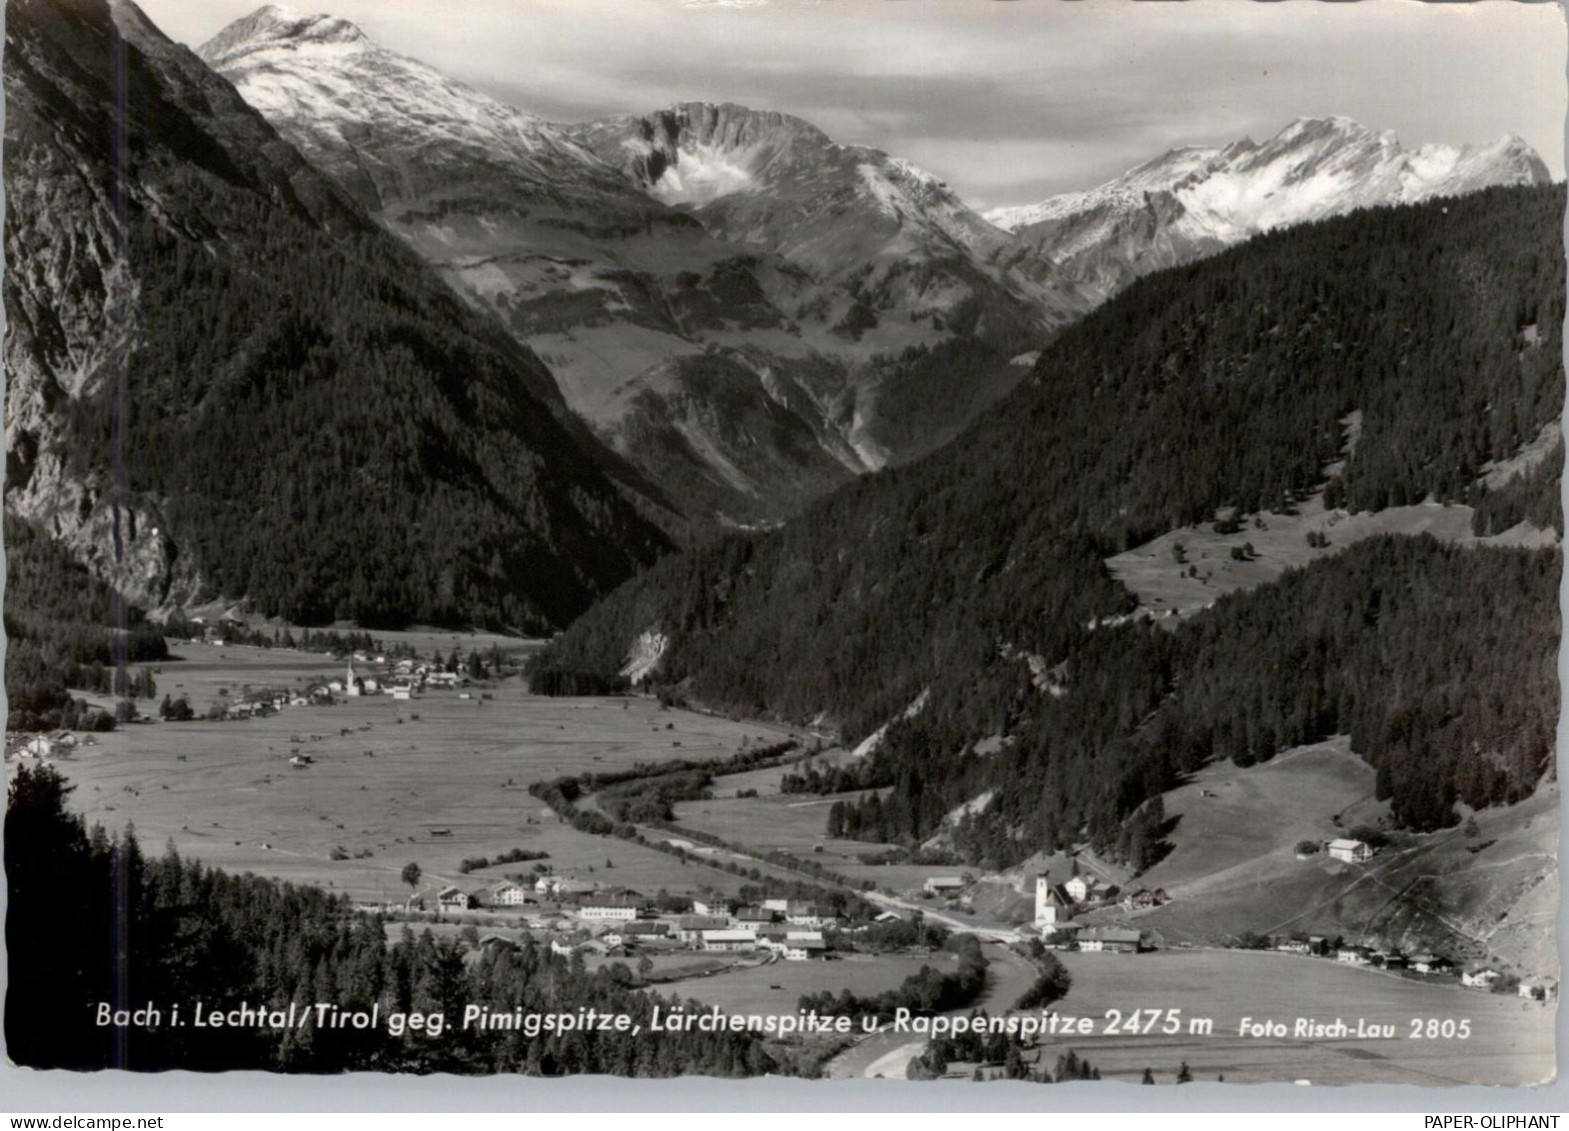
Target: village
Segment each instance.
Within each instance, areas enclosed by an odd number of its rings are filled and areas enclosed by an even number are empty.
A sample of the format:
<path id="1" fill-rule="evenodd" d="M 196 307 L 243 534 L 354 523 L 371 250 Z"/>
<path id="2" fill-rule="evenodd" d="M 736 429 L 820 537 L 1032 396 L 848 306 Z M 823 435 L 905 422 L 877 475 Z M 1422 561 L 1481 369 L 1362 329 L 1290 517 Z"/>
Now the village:
<path id="1" fill-rule="evenodd" d="M 672 823 L 597 833 L 581 828 L 528 792 L 530 784 L 585 773 L 656 773 L 666 759 L 718 762 L 806 734 L 664 706 L 643 696 L 561 698 L 532 695 L 513 664 L 479 661 L 496 642 L 441 637 L 318 653 L 234 643 L 219 630 L 173 644 L 178 658 L 154 672 L 174 710 L 157 709 L 108 733 L 59 732 L 8 736 L 7 758 L 57 761 L 89 819 L 117 829 L 131 819 L 147 844 L 165 843 L 222 868 L 323 885 L 384 922 L 390 942 L 407 929 L 460 940 L 474 961 L 498 950 L 534 945 L 596 969 L 623 965 L 632 985 L 667 988 L 718 1007 L 792 1009 L 805 993 L 887 994 L 909 976 L 953 957 L 931 947 L 922 925 L 983 940 L 995 968 L 982 1001 L 994 1014 L 1011 1011 L 1043 953 L 1057 954 L 1076 979 L 1066 1009 L 1115 1008 L 1136 985 L 1164 985 L 1171 963 L 1199 962 L 1215 977 L 1248 970 L 1263 956 L 1375 980 L 1448 996 L 1463 990 L 1540 1005 L 1556 1001 L 1557 984 L 1499 964 L 1414 949 L 1408 954 L 1354 933 L 1276 931 L 1193 940 L 1163 930 L 1158 915 L 1183 906 L 1186 890 L 1107 869 L 1090 855 L 1019 877 L 915 865 L 862 863 L 877 846 L 823 836 L 821 802 L 781 794 L 773 764 L 717 777 L 703 800 L 679 803 Z M 1381 849 L 1354 835 L 1329 836 L 1297 847 L 1298 867 L 1358 870 L 1378 866 Z M 811 740 L 787 759 L 852 757 Z M 833 1070 L 870 1070 L 851 1056 Z M 1100 1064 L 1119 1072 L 1121 1061 L 1102 1051 Z M 1289 975 L 1267 992 L 1288 997 Z"/>

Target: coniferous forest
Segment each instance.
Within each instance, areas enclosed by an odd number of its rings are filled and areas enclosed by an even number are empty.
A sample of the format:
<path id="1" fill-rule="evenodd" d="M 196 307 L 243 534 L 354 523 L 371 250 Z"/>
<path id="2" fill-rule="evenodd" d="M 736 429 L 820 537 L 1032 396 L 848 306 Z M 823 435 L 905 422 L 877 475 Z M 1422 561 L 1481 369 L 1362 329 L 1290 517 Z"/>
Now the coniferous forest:
<path id="1" fill-rule="evenodd" d="M 247 875 L 231 876 L 170 852 L 145 855 L 131 830 L 113 838 L 98 826 L 89 831 L 68 808 L 69 787 L 52 768 L 23 767 L 10 783 L 4 833 L 9 902 L 5 942 L 11 970 L 6 1012 L 6 1053 L 14 1061 L 36 1068 L 220 1071 L 239 1068 L 318 1073 L 365 1071 L 482 1073 L 751 1076 L 791 1071 L 771 1057 L 761 1038 L 744 1032 L 667 1032 L 657 1040 L 636 1039 L 628 1032 L 578 1032 L 525 1037 L 522 1032 L 459 1028 L 466 1004 L 501 1012 L 570 1013 L 585 1007 L 625 1015 L 646 1026 L 654 1006 L 674 1004 L 634 988 L 625 968 L 587 972 L 580 957 L 569 961 L 532 944 L 489 952 L 410 931 L 389 946 L 381 918 L 354 913 L 343 897 Z M 190 1012 L 198 1001 L 208 1011 L 326 1003 L 345 1011 L 444 1013 L 450 1025 L 439 1037 L 411 1030 L 394 1037 L 386 1024 L 370 1031 L 309 1024 L 279 1032 L 246 1027 L 194 1027 Z M 150 1004 L 163 1008 L 159 1027 L 95 1025 L 99 1002 L 130 1010 Z M 171 1024 L 178 1003 L 186 1025 Z"/>
<path id="2" fill-rule="evenodd" d="M 1356 512 L 1432 500 L 1471 503 L 1484 533 L 1527 520 L 1563 529 L 1555 491 L 1562 452 L 1493 493 L 1477 484 L 1488 462 L 1509 458 L 1561 414 L 1562 187 L 1495 190 L 1424 206 L 1372 210 L 1263 237 L 1207 261 L 1148 277 L 1059 336 L 1023 387 L 933 457 L 853 483 L 776 532 L 730 538 L 662 561 L 581 618 L 541 661 L 544 671 L 616 672 L 637 633 L 656 628 L 671 637 L 656 681 L 714 706 L 805 721 L 827 712 L 853 741 L 889 721 L 930 688 L 929 706 L 895 725 L 858 786 L 894 786 L 878 825 L 892 839 L 929 836 L 945 812 L 997 783 L 1008 800 L 957 831 L 974 858 L 999 862 L 1084 838 L 1115 846 L 1122 822 L 1184 770 L 1215 756 L 1257 761 L 1294 742 L 1348 728 L 1402 822 L 1423 829 L 1453 822 L 1452 799 L 1487 805 L 1527 794 L 1545 770 L 1556 709 L 1557 551 L 1455 551 L 1427 542 L 1363 545 L 1254 594 L 1221 602 L 1175 634 L 1135 626 L 1090 628 L 1135 608 L 1131 595 L 1108 576 L 1102 560 L 1178 526 L 1215 521 L 1221 513 L 1287 511 L 1326 482 L 1326 466 L 1344 458 L 1326 501 Z M 1020 654 L 1067 666 L 1069 689 L 1061 701 L 1035 692 Z M 979 738 L 1018 735 L 1005 758 L 966 755 Z M 1361 411 L 1361 439 L 1347 454 L 1344 420 Z M 1252 657 L 1259 648 L 1278 659 L 1277 676 Z M 1206 667 L 1201 656 L 1226 654 L 1230 668 Z"/>
<path id="3" fill-rule="evenodd" d="M 561 626 L 668 546 L 665 535 L 639 515 L 647 488 L 570 413 L 541 361 L 464 303 L 426 265 L 357 210 L 198 58 L 167 41 L 137 13 L 77 2 L 10 4 L 5 58 L 7 199 L 7 359 L 14 413 L 28 418 L 11 436 L 6 479 L 10 503 L 59 481 L 86 485 L 82 507 L 112 506 L 123 537 L 167 539 L 183 601 L 248 597 L 263 614 L 314 625 L 347 618 L 370 628 L 429 622 L 541 631 Z"/>

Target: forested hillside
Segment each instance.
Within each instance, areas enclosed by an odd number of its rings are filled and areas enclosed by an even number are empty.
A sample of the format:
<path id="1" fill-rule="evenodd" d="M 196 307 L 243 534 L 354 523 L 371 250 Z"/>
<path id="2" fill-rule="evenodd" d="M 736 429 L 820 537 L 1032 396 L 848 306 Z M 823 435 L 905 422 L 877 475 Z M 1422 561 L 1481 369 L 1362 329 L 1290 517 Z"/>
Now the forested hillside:
<path id="1" fill-rule="evenodd" d="M 66 805 L 69 789 L 53 768 L 20 769 L 10 785 L 5 820 L 5 856 L 9 895 L 6 946 L 11 973 L 5 1012 L 7 1056 L 30 1068 L 221 1071 L 235 1069 L 325 1073 L 356 1071 L 485 1073 L 744 1076 L 788 1072 L 752 1033 L 672 1032 L 638 1038 L 628 1031 L 525 1034 L 518 1030 L 485 1032 L 457 1027 L 470 1002 L 500 1013 L 574 1013 L 581 1008 L 628 1016 L 645 1026 L 659 999 L 629 986 L 630 973 L 613 967 L 593 972 L 531 944 L 484 953 L 476 962 L 461 941 L 409 933 L 389 947 L 380 918 L 355 914 L 342 897 L 250 876 L 231 876 L 169 851 L 156 858 L 145 857 L 131 832 L 112 839 L 101 827 L 88 831 Z M 368 1030 L 307 1023 L 281 1031 L 251 1027 L 195 1027 L 193 1009 L 232 1011 L 244 1002 L 253 1008 L 309 1010 L 318 1002 L 349 1012 L 380 1006 L 381 1026 Z M 157 1028 L 99 1026 L 96 1021 L 99 1002 L 137 1009 L 150 1002 L 164 1010 Z M 412 1029 L 393 1036 L 389 1014 L 444 1012 L 449 1027 L 438 1035 Z M 179 1026 L 170 1023 L 176 1004 L 184 1011 Z"/>
<path id="2" fill-rule="evenodd" d="M 6 515 L 3 529 L 6 558 L 5 685 L 8 703 L 7 729 L 25 731 L 57 728 L 108 729 L 113 718 L 70 696 L 68 687 L 109 693 L 126 676 L 126 664 L 166 660 L 169 651 L 161 629 L 146 622 L 142 610 L 126 604 L 55 542 L 23 522 Z"/>
<path id="3" fill-rule="evenodd" d="M 129 2 L 9 0 L 5 59 L 6 117 L 7 509 L 46 526 L 117 590 L 149 608 L 219 597 L 252 599 L 261 612 L 311 624 L 347 617 L 372 627 L 416 621 L 540 630 L 563 624 L 667 545 L 611 482 L 621 469 L 568 413 L 540 360 L 463 303 L 415 256 L 373 225 L 193 54 L 168 42 Z"/>
<path id="4" fill-rule="evenodd" d="M 1512 456 L 1561 412 L 1562 187 L 1496 190 L 1417 207 L 1375 210 L 1265 237 L 1203 263 L 1149 277 L 1062 334 L 1043 354 L 1030 381 L 949 446 L 921 463 L 855 483 L 775 533 L 733 539 L 665 561 L 597 606 L 552 647 L 544 663 L 565 670 L 616 670 L 637 632 L 656 627 L 671 637 L 657 679 L 702 701 L 805 720 L 826 712 L 854 739 L 871 732 L 931 687 L 932 703 L 889 735 L 883 765 L 912 816 L 895 831 L 923 837 L 941 813 L 999 781 L 1020 810 L 1038 813 L 1027 834 L 994 817 L 997 859 L 1096 829 L 1102 839 L 1185 762 L 1215 754 L 1257 757 L 1325 724 L 1361 720 L 1359 751 L 1378 761 L 1402 819 L 1421 827 L 1444 822 L 1443 796 L 1499 800 L 1529 788 L 1539 773 L 1537 683 L 1500 682 L 1495 724 L 1479 723 L 1484 691 L 1451 671 L 1435 674 L 1451 706 L 1467 713 L 1464 740 L 1444 719 L 1401 722 L 1370 668 L 1363 689 L 1309 726 L 1305 710 L 1251 711 L 1218 699 L 1185 703 L 1188 752 L 1151 742 L 1151 759 L 1116 754 L 1176 688 L 1172 639 L 1147 629 L 1091 630 L 1090 623 L 1132 610 L 1132 597 L 1106 575 L 1102 559 L 1174 527 L 1213 520 L 1222 510 L 1278 511 L 1325 483 L 1325 467 L 1345 454 L 1344 418 L 1361 410 L 1361 437 L 1330 484 L 1333 505 L 1369 510 L 1433 497 L 1491 505 L 1477 479 L 1484 464 Z M 1557 648 L 1552 585 L 1521 583 L 1494 620 L 1466 623 L 1493 643 L 1481 651 L 1493 673 L 1530 671 Z M 1471 576 L 1472 559 L 1428 546 L 1328 562 L 1317 575 L 1409 594 Z M 1075 755 L 1040 740 L 1016 742 L 1008 771 L 965 768 L 960 751 L 990 733 L 1030 734 L 1050 711 L 1078 711 Z M 1279 646 L 1323 648 L 1328 671 L 1352 662 L 1379 620 Z M 1034 690 L 1021 654 L 1068 666 L 1070 688 L 1060 701 Z M 1508 511 L 1558 515 L 1530 483 L 1508 490 Z M 1441 656 L 1426 632 L 1452 632 L 1417 616 L 1403 630 Z M 1523 622 L 1548 625 L 1552 637 L 1486 627 Z M 1547 552 L 1519 569 L 1550 574 L 1557 556 Z M 1295 695 L 1295 676 L 1272 683 L 1274 695 Z M 1242 629 L 1222 608 L 1204 623 Z M 1506 785 L 1478 768 L 1497 762 Z M 1415 784 L 1409 765 L 1433 767 Z"/>

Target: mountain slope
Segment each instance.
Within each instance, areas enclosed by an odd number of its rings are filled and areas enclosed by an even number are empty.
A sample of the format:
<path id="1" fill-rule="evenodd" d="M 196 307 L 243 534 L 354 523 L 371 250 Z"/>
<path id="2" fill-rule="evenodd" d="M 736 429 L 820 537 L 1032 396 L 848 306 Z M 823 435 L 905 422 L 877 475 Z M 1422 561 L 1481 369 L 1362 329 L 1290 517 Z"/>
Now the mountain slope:
<path id="1" fill-rule="evenodd" d="M 685 103 L 647 116 L 612 119 L 576 127 L 576 135 L 608 162 L 621 166 L 656 199 L 690 210 L 708 230 L 730 241 L 766 247 L 821 278 L 845 283 L 872 310 L 901 310 L 916 317 L 948 314 L 965 299 L 983 303 L 980 318 L 1061 325 L 1084 308 L 1071 295 L 1033 286 L 998 265 L 1010 245 L 1006 235 L 969 208 L 943 182 L 907 162 L 868 147 L 839 145 L 801 118 L 731 104 Z"/>
<path id="2" fill-rule="evenodd" d="M 192 53 L 167 41 L 127 0 L 9 0 L 5 64 L 6 114 L 7 510 L 46 529 L 132 600 L 149 607 L 217 596 L 252 599 L 264 612 L 306 621 L 350 617 L 375 625 L 414 619 L 541 628 L 560 624 L 653 557 L 666 543 L 623 502 L 599 461 L 557 419 L 559 395 L 541 362 L 465 308 L 423 265 L 381 232 Z"/>
<path id="3" fill-rule="evenodd" d="M 989 343 L 985 358 L 944 378 L 938 401 L 966 421 L 1021 375 L 1005 360 L 1035 344 L 1041 329 L 1066 317 L 1042 315 L 1043 287 L 992 263 L 1006 238 L 924 175 L 872 151 L 837 147 L 805 122 L 734 108 L 683 108 L 647 121 L 709 121 L 700 143 L 716 164 L 680 166 L 693 183 L 671 190 L 676 153 L 690 138 L 665 132 L 673 148 L 662 179 L 628 158 L 620 139 L 640 136 L 644 118 L 560 128 L 376 44 L 348 22 L 269 6 L 231 25 L 200 49 L 203 56 L 312 161 L 364 204 L 381 224 L 434 265 L 455 289 L 547 359 L 568 403 L 617 450 L 664 488 L 696 523 L 773 521 L 856 474 L 927 451 L 932 444 L 912 423 L 931 382 L 910 380 L 902 352 L 958 340 Z M 730 142 L 774 153 L 769 175 L 808 168 L 821 176 L 795 185 L 806 200 L 825 192 L 839 204 L 770 228 L 743 223 L 739 198 L 720 203 L 705 177 L 722 175 Z M 757 200 L 781 201 L 782 184 L 772 182 Z"/>
<path id="4" fill-rule="evenodd" d="M 1508 136 L 1488 144 L 1461 146 L 1430 144 L 1407 152 L 1390 131 L 1373 131 L 1348 118 L 1298 119 L 1262 145 L 1245 139 L 1223 148 L 1181 147 L 1091 190 L 1060 195 L 1032 205 L 993 210 L 986 218 L 1016 235 L 1025 258 L 1020 266 L 1048 261 L 1102 299 L 1144 273 L 1193 260 L 1266 231 L 1380 205 L 1403 204 L 1473 192 L 1488 186 L 1546 184 L 1551 179 L 1541 159 L 1520 138 Z"/>
<path id="5" fill-rule="evenodd" d="M 1444 799 L 1514 800 L 1534 785 L 1557 706 L 1551 651 L 1540 636 L 1498 634 L 1496 624 L 1553 625 L 1558 551 L 1457 550 L 1416 539 L 1368 541 L 1315 566 L 1315 576 L 1233 597 L 1171 633 L 1123 618 L 1135 602 L 1107 573 L 1102 559 L 1158 533 L 1227 516 L 1288 510 L 1332 475 L 1336 507 L 1367 511 L 1424 499 L 1486 501 L 1485 468 L 1522 450 L 1561 412 L 1562 188 L 1491 190 L 1451 202 L 1368 212 L 1268 235 L 1201 263 L 1147 277 L 1069 329 L 1044 351 L 1031 378 L 949 447 L 913 465 L 854 483 L 768 536 L 737 538 L 665 561 L 606 599 L 551 648 L 547 666 L 615 673 L 640 632 L 659 631 L 669 640 L 655 682 L 710 703 L 804 720 L 839 720 L 849 740 L 868 734 L 930 689 L 926 710 L 891 726 L 876 755 L 838 788 L 895 787 L 882 819 L 891 836 L 924 841 L 958 805 L 994 787 L 1000 799 L 955 835 L 969 856 L 1002 862 L 1086 836 L 1115 851 L 1123 822 L 1183 770 L 1216 754 L 1254 760 L 1345 721 L 1407 822 L 1425 828 L 1452 818 Z M 1033 662 L 1063 672 L 1058 694 L 1042 695 L 1030 678 Z M 1018 736 L 1005 757 L 976 754 L 976 742 L 998 733 Z M 1402 618 L 1382 659 L 1375 626 L 1398 607 Z M 1223 648 L 1261 656 L 1216 670 L 1203 662 Z M 1346 456 L 1341 421 L 1360 410 L 1361 442 Z M 1183 672 L 1225 689 L 1185 699 Z M 1489 577 L 1504 579 L 1485 601 L 1462 596 Z M 1471 657 L 1440 648 L 1439 641 L 1475 640 Z M 1399 672 L 1431 669 L 1432 679 L 1399 683 Z M 1487 731 L 1460 740 L 1452 720 Z M 1425 706 L 1407 697 L 1429 686 L 1436 694 Z"/>

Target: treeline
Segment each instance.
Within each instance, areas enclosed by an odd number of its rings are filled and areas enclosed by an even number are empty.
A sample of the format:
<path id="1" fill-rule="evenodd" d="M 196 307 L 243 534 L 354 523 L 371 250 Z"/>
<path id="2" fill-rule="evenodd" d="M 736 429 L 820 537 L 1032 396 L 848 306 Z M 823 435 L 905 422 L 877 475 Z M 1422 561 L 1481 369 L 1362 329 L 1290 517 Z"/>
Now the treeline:
<path id="1" fill-rule="evenodd" d="M 629 678 L 616 674 L 563 670 L 551 668 L 530 675 L 530 691 L 538 695 L 558 697 L 619 695 L 628 692 L 631 686 Z"/>
<path id="2" fill-rule="evenodd" d="M 955 1061 L 976 1064 L 970 1080 L 977 1082 L 1001 1079 L 1045 1083 L 1097 1080 L 1102 1079 L 1099 1070 L 1071 1049 L 1058 1055 L 1054 1072 L 1043 1064 L 1032 1070 L 1023 1058 L 1019 1039 L 1002 1033 L 986 1033 L 972 1029 L 961 1034 L 936 1038 L 927 1042 L 920 1055 L 909 1062 L 906 1074 L 908 1079 L 937 1079 L 944 1076 Z M 984 1020 L 989 1015 L 983 1010 L 971 1012 L 971 1018 Z"/>
<path id="3" fill-rule="evenodd" d="M 387 651 L 368 631 L 304 628 L 297 637 L 291 627 L 252 627 L 244 621 L 223 618 L 215 627 L 227 643 L 264 648 L 276 647 L 323 653 L 351 653 L 357 651 L 381 653 Z M 175 610 L 163 620 L 162 627 L 166 636 L 178 639 L 202 639 L 209 626 L 190 620 L 183 611 Z M 413 657 L 413 647 L 400 641 L 390 652 L 395 655 L 406 654 Z"/>
<path id="4" fill-rule="evenodd" d="M 899 1008 L 920 1014 L 931 1014 L 962 1008 L 975 1000 L 985 987 L 987 962 L 974 935 L 963 934 L 951 937 L 947 944 L 957 958 L 955 970 L 942 971 L 928 965 L 909 976 L 897 987 L 872 996 L 857 995 L 847 988 L 836 993 L 827 990 L 802 995 L 798 1002 L 798 1010 L 822 1014 L 861 1017 L 872 1016 L 885 1023 L 891 1021 Z"/>
<path id="5" fill-rule="evenodd" d="M 3 521 L 7 562 L 4 622 L 6 637 L 5 681 L 9 705 L 7 730 L 30 731 L 56 729 L 104 730 L 113 728 L 114 716 L 70 695 L 72 688 L 104 694 L 129 695 L 145 692 L 152 673 L 131 669 L 131 665 L 159 662 L 169 657 L 161 630 L 146 622 L 141 610 L 125 602 L 39 529 L 8 514 Z"/>
<path id="6" fill-rule="evenodd" d="M 749 1076 L 790 1071 L 754 1034 L 664 1033 L 659 1040 L 592 1031 L 526 1037 L 520 1032 L 462 1030 L 457 1025 L 470 1002 L 497 1012 L 571 1012 L 583 1007 L 626 1015 L 646 1027 L 660 999 L 629 988 L 625 970 L 587 971 L 580 959 L 562 959 L 531 943 L 474 957 L 463 942 L 408 932 L 389 947 L 381 918 L 353 914 L 345 900 L 319 890 L 208 869 L 169 850 L 157 859 L 144 856 L 133 835 L 90 830 L 66 808 L 68 788 L 51 768 L 20 768 L 9 788 L 5 824 L 5 857 L 10 900 L 6 926 L 9 981 L 5 1018 L 8 1057 L 20 1065 L 37 1068 L 221 1071 L 238 1069 L 322 1073 L 353 1071 L 398 1072 Z M 344 1010 L 443 1013 L 448 1027 L 441 1036 L 318 1026 L 313 1019 L 294 1029 L 195 1028 L 189 1012 L 199 1001 L 205 1010 L 238 1008 L 242 1002 L 277 1010 L 326 1003 Z M 154 1028 L 98 1026 L 100 1002 L 118 1008 L 161 1007 L 163 1022 Z M 183 1027 L 169 1023 L 176 1003 L 185 1011 Z"/>
<path id="7" fill-rule="evenodd" d="M 1473 532 L 1482 537 L 1498 534 L 1522 522 L 1544 529 L 1555 529 L 1561 537 L 1564 530 L 1561 489 L 1564 466 L 1564 446 L 1561 438 L 1543 460 L 1525 472 L 1516 474 L 1501 487 L 1490 490 L 1480 489 L 1473 492 Z"/>
<path id="8" fill-rule="evenodd" d="M 550 858 L 550 852 L 541 850 L 529 850 L 516 847 L 499 853 L 494 857 L 482 856 L 466 858 L 459 862 L 458 871 L 465 874 L 490 867 L 513 863 L 522 863 L 540 861 Z"/>
<path id="9" fill-rule="evenodd" d="M 599 604 L 545 650 L 540 669 L 617 672 L 637 634 L 655 628 L 670 639 L 656 678 L 661 687 L 743 712 L 804 722 L 827 714 L 851 741 L 895 718 L 868 774 L 892 787 L 881 799 L 890 833 L 926 838 L 955 806 L 996 786 L 998 803 L 953 828 L 954 845 L 973 860 L 998 862 L 1091 836 L 1114 853 L 1123 821 L 1201 759 L 1322 732 L 1304 720 L 1361 717 L 1360 742 L 1382 709 L 1371 691 L 1398 681 L 1364 660 L 1356 708 L 1335 683 L 1333 712 L 1257 699 L 1246 709 L 1208 697 L 1198 718 L 1165 709 L 1187 655 L 1171 634 L 1144 627 L 1089 628 L 1134 608 L 1130 593 L 1106 574 L 1103 559 L 1168 530 L 1215 519 L 1218 512 L 1288 510 L 1323 483 L 1325 465 L 1346 456 L 1336 487 L 1342 505 L 1361 510 L 1432 498 L 1492 506 L 1475 482 L 1485 464 L 1511 457 L 1562 411 L 1562 186 L 1494 190 L 1429 205 L 1376 210 L 1272 234 L 1200 263 L 1145 278 L 1052 341 L 1028 381 L 955 443 L 919 463 L 859 479 L 775 532 L 728 537 L 663 560 Z M 1448 681 L 1463 665 L 1451 655 L 1443 701 L 1477 723 L 1476 742 L 1417 768 L 1436 731 L 1408 746 L 1405 723 L 1394 729 L 1405 756 L 1374 751 L 1403 821 L 1431 827 L 1445 788 L 1503 800 L 1534 784 L 1536 704 L 1501 682 Z M 1528 623 L 1556 631 L 1556 613 L 1533 582 L 1465 623 L 1481 640 L 1475 669 L 1517 670 L 1551 662 L 1557 637 L 1495 628 Z M 1323 641 L 1325 683 L 1347 648 L 1371 655 L 1374 622 L 1353 622 Z M 1034 688 L 1023 655 L 1066 667 L 1066 695 L 1053 699 Z M 1295 670 L 1236 660 L 1278 698 L 1298 695 Z M 1442 553 L 1432 568 L 1473 579 L 1490 559 Z M 1168 749 L 1142 728 L 1157 713 L 1183 726 Z M 1444 641 L 1403 642 L 1430 676 Z M 1004 733 L 1019 740 L 995 755 L 976 755 L 977 740 Z M 1360 410 L 1361 440 L 1347 457 L 1342 420 Z M 1236 613 L 1211 621 L 1243 636 L 1255 630 Z M 899 716 L 927 688 L 931 701 L 914 720 Z M 1534 497 L 1545 506 L 1547 471 Z M 1413 631 L 1439 630 L 1436 616 Z M 1494 740 L 1514 752 L 1494 758 Z"/>
<path id="10" fill-rule="evenodd" d="M 878 779 L 871 761 L 863 759 L 844 764 L 821 767 L 808 763 L 796 772 L 783 775 L 780 782 L 780 792 L 787 794 L 834 794 L 882 787 L 891 783 Z"/>

